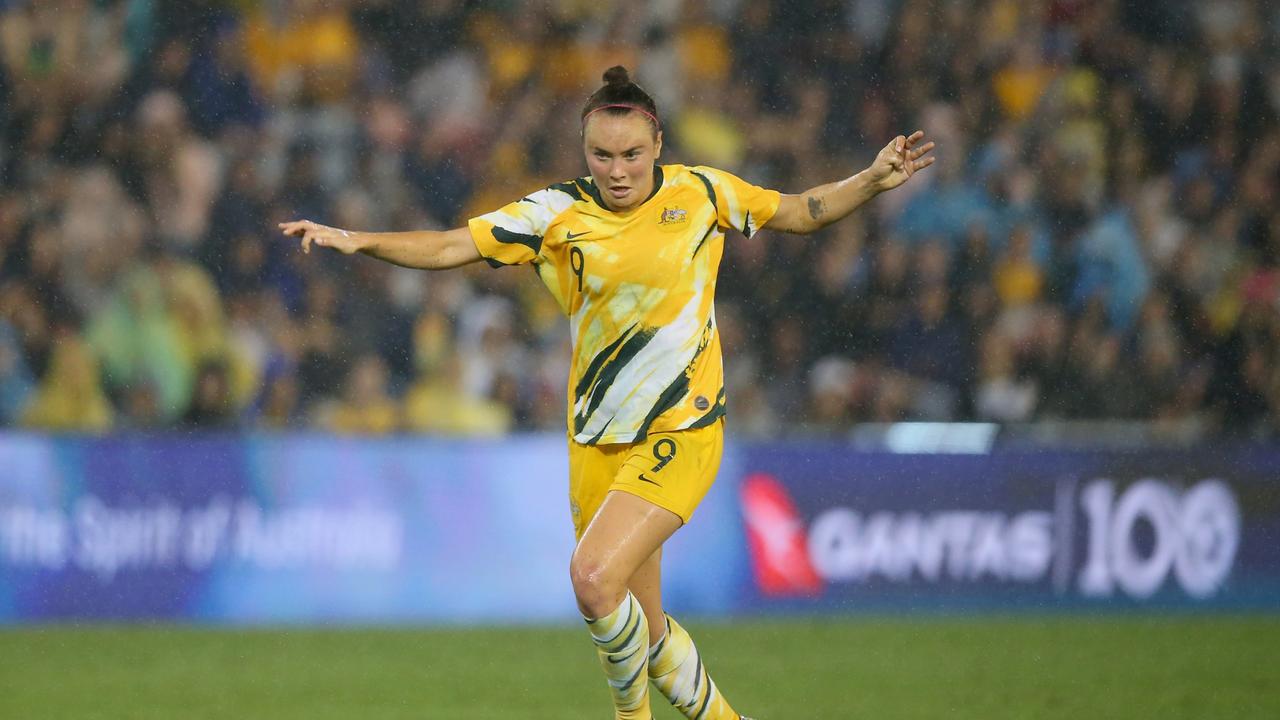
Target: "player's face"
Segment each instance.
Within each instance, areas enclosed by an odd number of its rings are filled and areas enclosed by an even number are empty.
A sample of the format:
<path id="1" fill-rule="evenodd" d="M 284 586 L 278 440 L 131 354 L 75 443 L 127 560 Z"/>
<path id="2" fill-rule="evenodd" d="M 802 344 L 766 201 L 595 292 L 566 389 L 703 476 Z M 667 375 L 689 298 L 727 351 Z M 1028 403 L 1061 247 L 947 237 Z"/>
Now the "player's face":
<path id="1" fill-rule="evenodd" d="M 661 152 L 661 132 L 654 135 L 651 122 L 635 111 L 620 115 L 610 115 L 602 111 L 590 117 L 584 130 L 584 150 L 589 170 L 606 204 L 612 211 L 625 211 L 640 205 L 651 193 L 653 185 L 653 166 Z"/>

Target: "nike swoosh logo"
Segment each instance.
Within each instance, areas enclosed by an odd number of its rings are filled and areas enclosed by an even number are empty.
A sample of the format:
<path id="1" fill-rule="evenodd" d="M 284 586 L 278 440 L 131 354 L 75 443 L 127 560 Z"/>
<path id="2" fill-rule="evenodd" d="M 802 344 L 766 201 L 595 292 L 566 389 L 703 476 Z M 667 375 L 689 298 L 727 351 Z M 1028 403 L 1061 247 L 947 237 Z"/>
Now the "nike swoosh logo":
<path id="1" fill-rule="evenodd" d="M 566 232 L 566 241 L 571 242 L 586 235 L 590 234 L 590 231 L 586 231 L 578 233 Z"/>
<path id="2" fill-rule="evenodd" d="M 642 473 L 639 475 L 639 479 L 643 481 L 648 482 L 652 484 L 660 486 L 660 483 L 648 478 Z"/>

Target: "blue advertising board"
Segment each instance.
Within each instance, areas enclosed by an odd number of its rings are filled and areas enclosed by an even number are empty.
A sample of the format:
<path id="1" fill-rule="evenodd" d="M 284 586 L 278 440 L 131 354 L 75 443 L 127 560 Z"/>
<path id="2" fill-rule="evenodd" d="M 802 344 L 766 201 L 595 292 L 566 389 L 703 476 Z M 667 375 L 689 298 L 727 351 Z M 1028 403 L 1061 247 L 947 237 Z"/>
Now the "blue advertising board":
<path id="1" fill-rule="evenodd" d="M 577 615 L 567 573 L 573 542 L 566 494 L 567 462 L 563 436 L 529 436 L 490 441 L 425 438 L 353 439 L 319 435 L 77 438 L 0 433 L 0 622 L 161 619 L 216 623 L 514 623 L 575 621 Z M 1002 451 L 980 455 L 917 455 L 857 452 L 835 443 L 772 443 L 728 445 L 719 479 L 690 522 L 663 549 L 664 603 L 678 614 L 1115 608 L 1185 608 L 1201 610 L 1280 610 L 1280 449 L 1249 448 L 1170 452 Z"/>
<path id="2" fill-rule="evenodd" d="M 747 447 L 740 495 L 751 554 L 750 604 L 763 609 L 909 610 L 913 609 L 1139 607 L 1239 609 L 1280 609 L 1280 453 L 1273 449 L 1157 452 L 1051 451 L 1002 451 L 979 455 L 910 455 L 851 452 L 845 447 L 810 444 Z"/>
<path id="3" fill-rule="evenodd" d="M 0 442 L 0 611 L 5 617 L 34 620 L 68 618 L 178 618 L 220 622 L 360 622 L 504 620 L 519 622 L 565 617 L 573 608 L 566 570 L 572 539 L 563 487 L 565 450 L 544 438 L 518 438 L 498 443 L 432 440 L 357 440 L 318 436 L 177 439 L 168 438 L 49 439 L 9 435 Z"/>

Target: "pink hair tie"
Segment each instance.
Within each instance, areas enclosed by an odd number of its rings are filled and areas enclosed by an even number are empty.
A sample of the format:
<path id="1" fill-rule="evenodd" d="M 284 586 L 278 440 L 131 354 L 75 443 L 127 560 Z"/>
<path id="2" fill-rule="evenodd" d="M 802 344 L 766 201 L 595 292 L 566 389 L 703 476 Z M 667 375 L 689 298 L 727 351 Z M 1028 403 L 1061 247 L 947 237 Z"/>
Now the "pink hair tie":
<path id="1" fill-rule="evenodd" d="M 652 121 L 656 127 L 661 127 L 660 123 L 655 115 L 638 106 L 627 104 L 608 104 L 596 108 L 588 112 L 583 118 L 584 125 L 589 117 L 597 111 L 613 108 L 632 110 L 641 113 Z"/>

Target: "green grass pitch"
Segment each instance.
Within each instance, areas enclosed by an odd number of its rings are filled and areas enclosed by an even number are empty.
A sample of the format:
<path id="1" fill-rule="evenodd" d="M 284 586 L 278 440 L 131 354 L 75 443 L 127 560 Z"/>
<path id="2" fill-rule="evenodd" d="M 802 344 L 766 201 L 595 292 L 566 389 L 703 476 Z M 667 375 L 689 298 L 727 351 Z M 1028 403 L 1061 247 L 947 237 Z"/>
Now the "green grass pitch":
<path id="1" fill-rule="evenodd" d="M 763 720 L 946 718 L 951 720 L 1124 718 L 1270 720 L 1280 719 L 1280 617 L 1056 617 L 790 619 L 686 622 L 718 684 L 737 709 Z M 583 628 L 455 629 L 211 629 L 163 626 L 53 626 L 0 630 L 0 719 L 178 718 L 339 720 L 392 718 L 602 720 L 613 716 L 595 656 Z M 657 720 L 680 718 L 657 696 L 653 697 Z"/>

